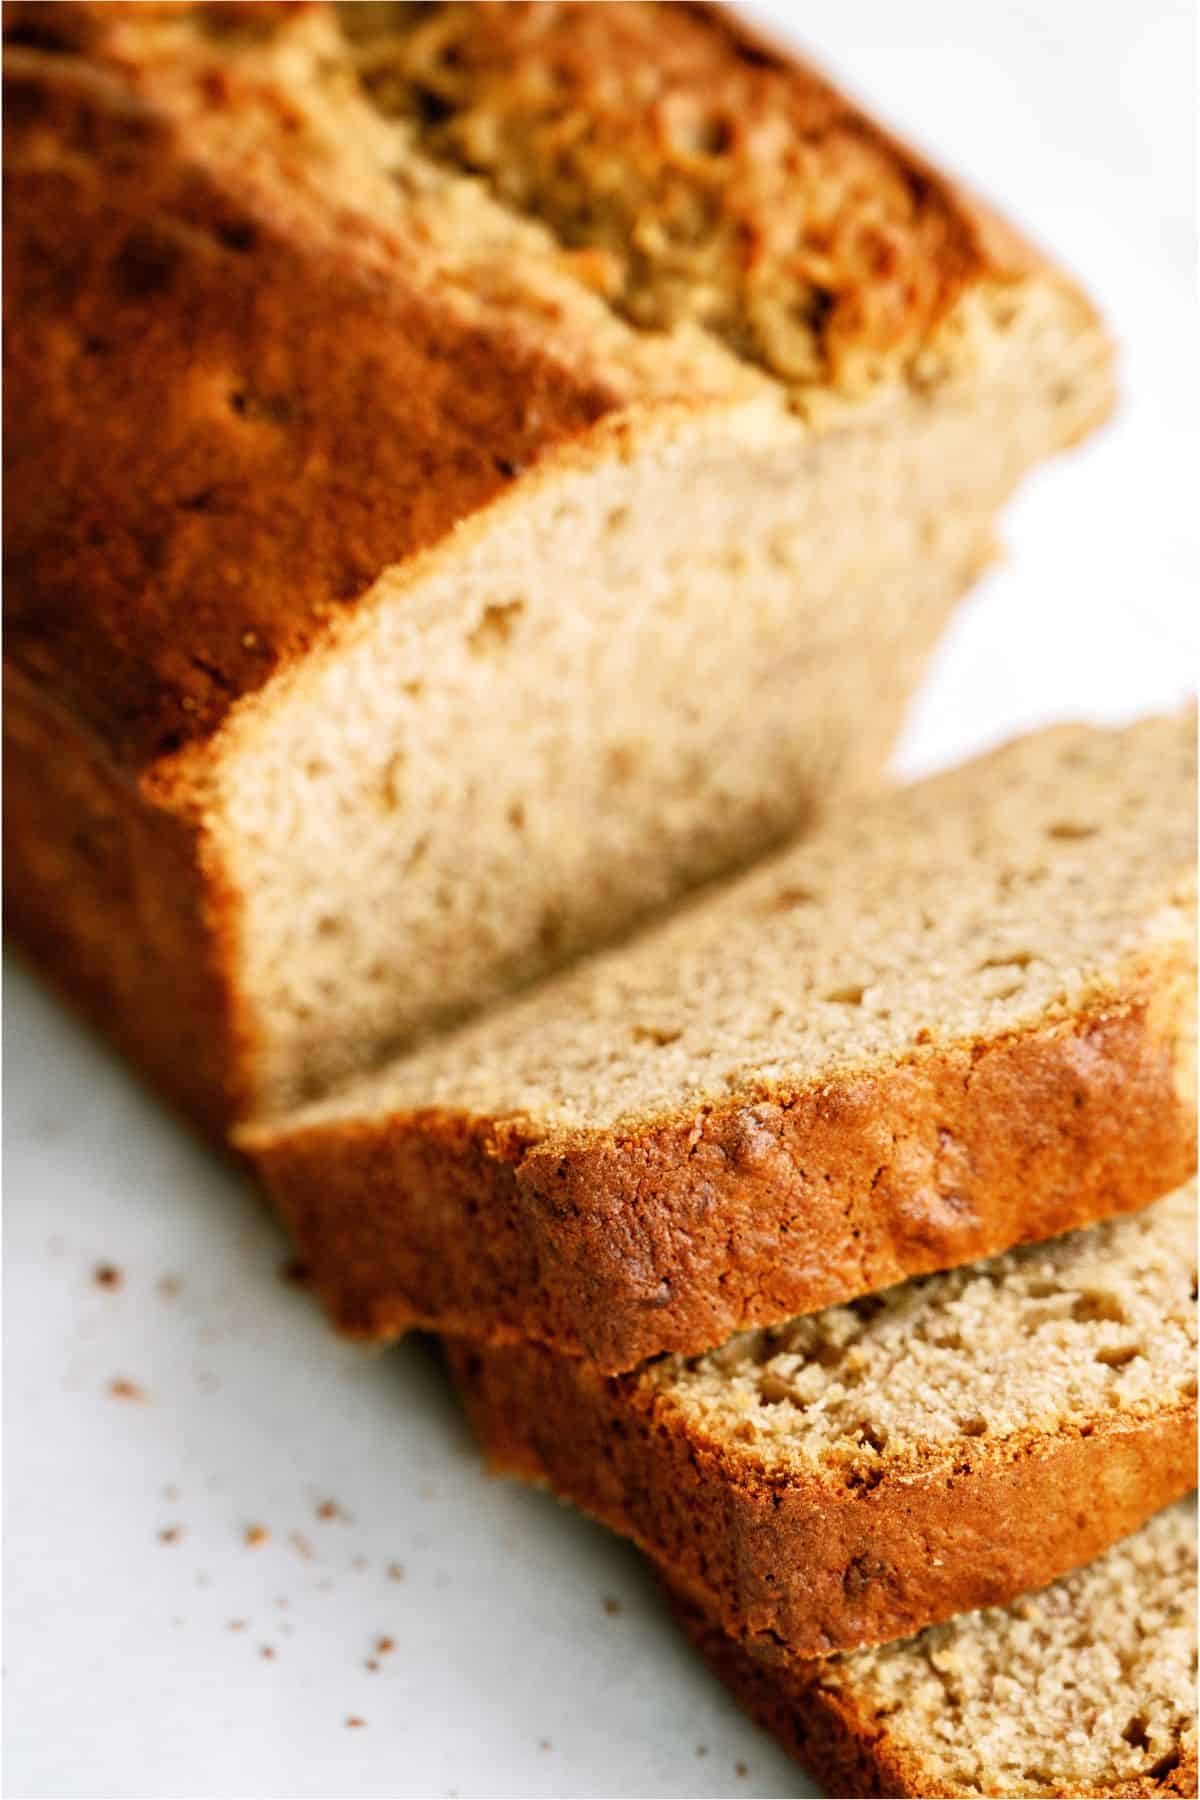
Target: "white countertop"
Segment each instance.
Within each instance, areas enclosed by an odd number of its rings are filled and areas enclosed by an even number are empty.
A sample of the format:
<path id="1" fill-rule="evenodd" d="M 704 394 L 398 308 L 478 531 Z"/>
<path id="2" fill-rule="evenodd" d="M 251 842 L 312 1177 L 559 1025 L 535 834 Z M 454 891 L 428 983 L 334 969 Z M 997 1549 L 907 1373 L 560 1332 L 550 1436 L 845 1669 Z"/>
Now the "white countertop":
<path id="1" fill-rule="evenodd" d="M 689 1655 L 633 1552 L 547 1498 L 485 1478 L 431 1348 L 415 1343 L 378 1355 L 335 1341 L 306 1295 L 277 1278 L 286 1244 L 246 1183 L 164 1118 L 124 1071 L 9 962 L 6 1000 L 5 1789 L 11 1800 L 276 1797 L 797 1795 L 815 1792 Z M 962 611 L 914 714 L 898 763 L 913 772 L 1059 714 L 1125 717 L 1181 699 L 1195 682 L 1199 571 L 1193 221 L 1194 11 L 1186 1 L 1008 0 L 982 8 L 951 0 L 846 0 L 825 9 L 756 8 L 787 22 L 866 99 L 990 195 L 1085 277 L 1123 341 L 1126 401 L 1119 421 L 1088 447 L 1035 477 L 1007 517 L 1009 555 Z M 96 1285 L 97 1264 L 121 1270 L 119 1288 Z"/>

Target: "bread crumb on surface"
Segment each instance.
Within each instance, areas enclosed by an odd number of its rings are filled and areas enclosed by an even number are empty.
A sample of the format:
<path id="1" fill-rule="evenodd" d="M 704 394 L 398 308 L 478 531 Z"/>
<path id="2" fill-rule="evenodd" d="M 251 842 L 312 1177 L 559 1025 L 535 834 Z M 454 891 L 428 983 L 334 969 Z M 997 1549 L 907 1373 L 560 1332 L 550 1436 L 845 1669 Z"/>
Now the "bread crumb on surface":
<path id="1" fill-rule="evenodd" d="M 172 1544 L 178 1542 L 184 1534 L 184 1528 L 179 1525 L 170 1525 L 160 1529 L 158 1533 L 159 1541 L 165 1544 Z"/>
<path id="2" fill-rule="evenodd" d="M 114 1264 L 103 1262 L 96 1265 L 93 1274 L 93 1281 L 96 1286 L 112 1291 L 120 1288 L 123 1284 L 124 1278 L 122 1270 Z"/>
<path id="3" fill-rule="evenodd" d="M 115 1377 L 108 1383 L 108 1391 L 114 1397 L 124 1400 L 144 1402 L 148 1397 L 144 1389 L 137 1383 L 125 1377 Z"/>
<path id="4" fill-rule="evenodd" d="M 253 1523 L 246 1526 L 244 1532 L 244 1541 L 247 1547 L 258 1548 L 268 1542 L 270 1534 L 268 1530 L 263 1524 Z"/>

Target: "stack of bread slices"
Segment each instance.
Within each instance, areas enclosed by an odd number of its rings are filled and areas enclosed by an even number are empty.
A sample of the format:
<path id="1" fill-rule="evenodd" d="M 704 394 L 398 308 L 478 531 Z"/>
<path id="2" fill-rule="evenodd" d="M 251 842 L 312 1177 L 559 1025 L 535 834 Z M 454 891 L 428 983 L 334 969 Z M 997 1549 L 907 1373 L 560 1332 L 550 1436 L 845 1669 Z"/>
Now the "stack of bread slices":
<path id="1" fill-rule="evenodd" d="M 837 1795 L 1159 1795 L 1196 1793 L 1195 1668 L 1195 723 L 1187 714 L 1113 731 L 1062 725 L 904 789 L 878 785 L 905 704 L 954 601 L 990 555 L 995 514 L 1026 468 L 1103 418 L 1112 392 L 1104 329 L 1071 281 L 811 71 L 716 8 L 686 5 L 114 5 L 7 8 L 7 918 L 37 962 L 192 1116 L 256 1164 L 337 1324 L 367 1339 L 438 1330 L 490 1459 L 594 1513 L 653 1557 L 687 1631 L 748 1704 Z"/>
<path id="2" fill-rule="evenodd" d="M 1195 722 L 1186 715 L 1114 732 L 1062 727 L 863 806 L 704 901 L 325 1102 L 242 1131 L 336 1316 L 365 1333 L 438 1326 L 486 1450 L 498 1466 L 545 1483 L 639 1543 L 657 1562 L 703 1650 L 836 1795 L 1194 1793 L 1194 1519 L 1186 1504 L 1196 1470 L 1195 1039 Z"/>

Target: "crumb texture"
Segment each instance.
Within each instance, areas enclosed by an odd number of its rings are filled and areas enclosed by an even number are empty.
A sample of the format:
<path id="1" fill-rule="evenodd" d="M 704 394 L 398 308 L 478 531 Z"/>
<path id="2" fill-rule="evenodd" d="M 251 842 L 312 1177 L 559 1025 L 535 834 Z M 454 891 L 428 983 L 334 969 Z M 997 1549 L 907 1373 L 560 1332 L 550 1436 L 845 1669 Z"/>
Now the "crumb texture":
<path id="1" fill-rule="evenodd" d="M 1194 1183 L 1135 1215 L 1106 1222 L 956 1270 L 922 1278 L 769 1329 L 740 1334 L 720 1349 L 690 1360 L 667 1357 L 639 1377 L 646 1390 L 682 1416 L 699 1444 L 718 1442 L 753 1459 L 775 1477 L 823 1475 L 836 1481 L 874 1481 L 993 1448 L 1018 1435 L 1125 1427 L 1186 1406 L 1196 1398 L 1196 1191 Z"/>
<path id="2" fill-rule="evenodd" d="M 832 1661 L 821 1679 L 830 1693 L 850 1700 L 884 1750 L 930 1783 L 903 1790 L 915 1794 L 1034 1796 L 1108 1793 L 1140 1781 L 1130 1792 L 1170 1791 L 1169 1778 L 1187 1760 L 1194 1767 L 1196 1755 L 1196 1522 L 1194 1502 L 1178 1503 L 1088 1566 L 1005 1609 L 989 1609 L 929 1630 L 912 1640 Z"/>
<path id="3" fill-rule="evenodd" d="M 1162 957 L 1185 972 L 1194 960 L 1195 721 L 1186 713 L 1113 732 L 1067 726 L 1017 742 L 964 767 L 844 811 L 796 848 L 619 949 L 601 956 L 299 1118 L 303 1124 L 431 1107 L 526 1120 L 535 1133 L 633 1130 L 642 1121 L 770 1096 L 780 1097 L 930 1046 L 992 1041 L 1098 1000 L 1127 962 Z"/>

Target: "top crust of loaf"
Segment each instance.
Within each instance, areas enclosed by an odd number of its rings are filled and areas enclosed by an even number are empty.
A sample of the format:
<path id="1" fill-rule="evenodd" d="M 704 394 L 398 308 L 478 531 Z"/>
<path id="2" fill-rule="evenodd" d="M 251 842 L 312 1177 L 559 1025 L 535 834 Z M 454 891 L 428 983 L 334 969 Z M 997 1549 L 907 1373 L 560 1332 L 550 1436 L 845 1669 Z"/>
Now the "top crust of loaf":
<path id="1" fill-rule="evenodd" d="M 787 388 L 690 319 L 642 330 L 592 290 L 587 260 L 414 145 L 367 99 L 333 9 L 317 5 L 64 5 L 6 10 L 6 399 L 8 486 L 6 653 L 32 682 L 54 692 L 117 760 L 137 768 L 210 738 L 235 703 L 318 645 L 333 644 L 382 575 L 569 460 L 632 456 L 649 422 L 769 404 L 789 431 Z M 685 99 L 717 85 L 731 104 L 751 104 L 762 129 L 748 187 L 804 151 L 805 231 L 818 236 L 820 196 L 831 195 L 835 304 L 817 307 L 832 354 L 813 385 L 830 398 L 855 342 L 884 354 L 883 376 L 918 380 L 919 352 L 982 286 L 1020 282 L 1042 263 L 985 213 L 867 122 L 816 76 L 696 9 L 637 5 L 570 9 L 602 60 L 607 106 L 585 82 L 577 100 L 613 142 L 629 135 L 612 72 L 658 57 Z M 510 33 L 536 72 L 539 37 L 561 49 L 563 14 L 553 7 L 472 8 L 486 34 Z M 1083 331 L 1095 324 L 1086 303 L 1051 271 Z"/>

